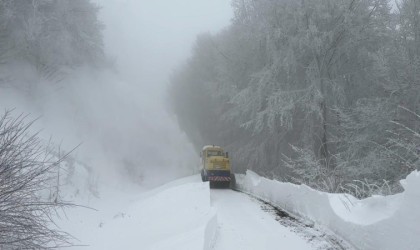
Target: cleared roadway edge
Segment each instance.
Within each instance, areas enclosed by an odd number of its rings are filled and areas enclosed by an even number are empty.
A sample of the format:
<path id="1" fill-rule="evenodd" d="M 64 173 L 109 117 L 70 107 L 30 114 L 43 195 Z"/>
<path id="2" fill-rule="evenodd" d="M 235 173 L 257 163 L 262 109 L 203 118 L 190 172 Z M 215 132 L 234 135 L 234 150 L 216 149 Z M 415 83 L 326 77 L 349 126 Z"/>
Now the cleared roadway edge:
<path id="1" fill-rule="evenodd" d="M 238 189 L 236 185 L 232 190 L 238 192 L 245 194 L 249 196 L 261 204 L 261 208 L 265 211 L 272 214 L 275 218 L 280 224 L 289 228 L 294 232 L 309 242 L 317 248 L 315 249 L 324 250 L 353 250 L 356 249 L 343 239 L 337 235 L 329 231 L 328 229 L 316 226 L 314 222 L 308 220 L 304 220 L 295 215 L 292 215 L 281 208 L 275 205 L 270 203 L 270 201 L 263 199 L 245 191 Z"/>

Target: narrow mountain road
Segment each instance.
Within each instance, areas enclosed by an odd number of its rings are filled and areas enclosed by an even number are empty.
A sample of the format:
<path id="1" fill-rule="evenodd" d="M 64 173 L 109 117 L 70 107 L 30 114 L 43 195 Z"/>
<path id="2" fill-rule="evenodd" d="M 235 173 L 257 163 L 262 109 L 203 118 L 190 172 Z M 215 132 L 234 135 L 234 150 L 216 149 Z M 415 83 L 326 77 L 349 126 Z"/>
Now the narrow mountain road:
<path id="1" fill-rule="evenodd" d="M 218 226 L 213 249 L 218 250 L 225 250 L 236 249 L 247 250 L 282 249 L 295 250 L 342 249 L 348 249 L 341 246 L 333 237 L 319 231 L 309 226 L 304 225 L 296 220 L 282 214 L 277 210 L 269 205 L 242 193 L 226 189 L 211 189 L 211 205 L 217 209 L 217 214 Z"/>

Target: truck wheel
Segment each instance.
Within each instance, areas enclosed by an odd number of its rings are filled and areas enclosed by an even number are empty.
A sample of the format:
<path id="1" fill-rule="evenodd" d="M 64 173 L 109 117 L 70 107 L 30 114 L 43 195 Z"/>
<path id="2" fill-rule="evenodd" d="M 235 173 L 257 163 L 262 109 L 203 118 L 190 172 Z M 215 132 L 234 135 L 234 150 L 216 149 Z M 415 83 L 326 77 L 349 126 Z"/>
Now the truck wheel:
<path id="1" fill-rule="evenodd" d="M 234 174 L 232 172 L 230 176 L 231 178 L 229 187 L 232 189 L 235 189 L 236 185 L 236 179 Z"/>
<path id="2" fill-rule="evenodd" d="M 207 181 L 205 179 L 204 173 L 204 170 L 202 168 L 201 172 L 201 176 L 202 182 L 203 182 Z"/>

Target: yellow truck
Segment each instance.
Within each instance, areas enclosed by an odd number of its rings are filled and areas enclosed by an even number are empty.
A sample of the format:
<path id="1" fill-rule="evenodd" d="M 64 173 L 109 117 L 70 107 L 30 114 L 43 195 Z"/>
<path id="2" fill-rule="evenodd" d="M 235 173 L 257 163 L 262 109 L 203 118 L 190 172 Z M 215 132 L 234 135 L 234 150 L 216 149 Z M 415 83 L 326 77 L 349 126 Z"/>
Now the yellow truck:
<path id="1" fill-rule="evenodd" d="M 220 146 L 208 145 L 209 146 L 204 146 L 200 154 L 201 158 L 201 163 L 202 167 L 201 172 L 201 177 L 203 182 L 209 181 L 211 188 L 216 187 L 231 187 L 235 184 L 235 179 L 234 175 L 231 171 L 231 166 L 229 158 L 229 154 L 223 150 Z"/>

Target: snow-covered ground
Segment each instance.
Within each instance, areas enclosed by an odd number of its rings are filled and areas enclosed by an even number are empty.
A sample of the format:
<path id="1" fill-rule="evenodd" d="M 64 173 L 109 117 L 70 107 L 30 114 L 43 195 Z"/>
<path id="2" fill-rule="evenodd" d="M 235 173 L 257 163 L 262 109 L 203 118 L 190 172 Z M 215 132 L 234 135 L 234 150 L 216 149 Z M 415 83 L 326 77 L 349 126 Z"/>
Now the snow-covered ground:
<path id="1" fill-rule="evenodd" d="M 250 195 L 228 189 L 210 189 L 208 183 L 202 183 L 198 175 L 180 179 L 151 190 L 131 185 L 117 186 L 98 182 L 95 189 L 91 181 L 83 182 L 89 174 L 79 170 L 62 190 L 63 198 L 73 200 L 78 204 L 91 207 L 96 210 L 80 207 L 66 210 L 57 221 L 59 226 L 77 238 L 76 244 L 87 245 L 82 249 L 160 249 L 183 250 L 268 249 L 294 249 L 298 250 L 343 249 L 390 249 L 412 250 L 420 249 L 420 227 L 418 223 L 420 219 L 420 173 L 414 172 L 401 182 L 405 189 L 404 193 L 385 197 L 377 196 L 362 200 L 358 200 L 348 195 L 323 193 L 312 189 L 304 185 L 297 185 L 265 179 L 250 171 L 245 175 L 237 175 L 237 188 Z M 70 249 L 80 249 L 77 245 Z M 283 209 L 278 211 L 273 206 Z"/>
<path id="2" fill-rule="evenodd" d="M 210 205 L 210 190 L 206 185 L 197 181 L 198 177 L 194 176 L 173 182 L 150 191 L 132 188 L 110 187 L 102 186 L 99 191 L 100 197 L 87 200 L 79 198 L 75 201 L 79 203 L 84 202 L 97 210 L 91 210 L 84 208 L 71 209 L 66 211 L 66 216 L 61 216 L 59 223 L 62 229 L 67 231 L 80 241 L 75 244 L 88 245 L 87 249 L 184 249 L 203 249 L 205 244 L 209 245 L 206 237 L 208 229 L 215 215 L 215 211 Z M 80 249 L 76 246 L 70 249 Z"/>
<path id="3" fill-rule="evenodd" d="M 321 249 L 306 238 L 294 231 L 289 227 L 278 222 L 275 215 L 263 210 L 263 203 L 245 194 L 228 189 L 210 189 L 208 183 L 202 183 L 198 175 L 177 180 L 157 188 L 149 190 L 131 186 L 119 187 L 98 183 L 98 187 L 96 197 L 79 191 L 76 187 L 82 184 L 68 185 L 63 191 L 67 198 L 72 198 L 76 203 L 94 208 L 95 210 L 80 207 L 68 210 L 57 220 L 60 227 L 80 240 L 74 243 L 87 246 L 82 248 L 75 246 L 70 249 L 96 249 L 101 250 L 112 249 L 159 249 L 182 250 L 213 249 L 217 250 L 232 249 L 293 249 L 300 250 Z"/>
<path id="4" fill-rule="evenodd" d="M 240 249 L 243 250 L 269 249 L 285 249 L 308 250 L 314 248 L 303 239 L 289 229 L 283 226 L 276 221 L 272 214 L 265 212 L 261 209 L 261 204 L 247 195 L 227 189 L 216 189 L 211 191 L 211 197 L 212 205 L 216 208 L 218 225 L 214 242 L 213 249 L 220 250 Z"/>
<path id="5" fill-rule="evenodd" d="M 416 250 L 420 249 L 420 173 L 416 171 L 410 174 L 406 179 L 401 181 L 405 191 L 402 193 L 390 196 L 376 196 L 361 200 L 345 194 L 329 194 L 312 189 L 305 185 L 297 185 L 270 180 L 259 176 L 251 171 L 247 171 L 245 176 L 237 175 L 237 188 L 252 195 L 268 202 L 292 214 L 298 218 L 308 221 L 325 230 L 330 230 L 344 239 L 357 249 L 375 250 L 379 249 L 384 250 Z"/>

